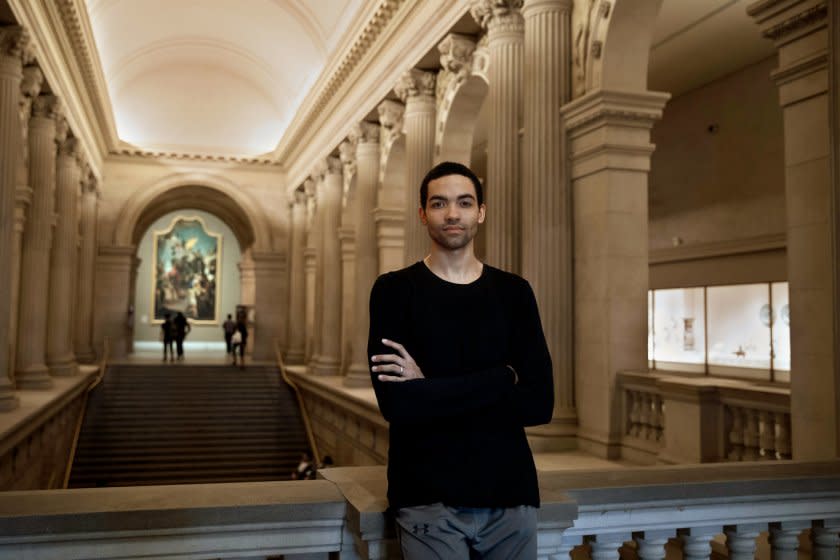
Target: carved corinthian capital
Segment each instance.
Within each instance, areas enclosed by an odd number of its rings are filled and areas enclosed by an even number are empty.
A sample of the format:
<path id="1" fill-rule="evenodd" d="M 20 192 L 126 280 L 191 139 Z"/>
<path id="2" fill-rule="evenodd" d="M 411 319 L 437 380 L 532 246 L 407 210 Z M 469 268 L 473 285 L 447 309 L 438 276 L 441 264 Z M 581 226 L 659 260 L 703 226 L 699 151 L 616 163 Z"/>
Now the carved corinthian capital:
<path id="1" fill-rule="evenodd" d="M 435 96 L 435 88 L 436 74 L 432 72 L 428 72 L 413 68 L 404 73 L 399 79 L 397 85 L 393 88 L 396 95 L 404 102 L 410 97 L 422 95 L 431 96 Z"/>
<path id="2" fill-rule="evenodd" d="M 56 120 L 56 133 L 55 140 L 57 147 L 60 147 L 67 139 L 70 132 L 69 122 L 62 116 Z"/>
<path id="3" fill-rule="evenodd" d="M 80 143 L 78 139 L 72 136 L 66 136 L 63 142 L 60 142 L 58 146 L 58 152 L 60 155 L 74 158 L 77 162 L 81 162 L 81 156 Z"/>
<path id="4" fill-rule="evenodd" d="M 470 12 L 476 22 L 484 28 L 490 30 L 499 27 L 506 27 L 512 25 L 518 27 L 523 25 L 522 18 L 520 11 L 525 0 L 470 0 Z"/>
<path id="5" fill-rule="evenodd" d="M 470 68 L 473 53 L 475 49 L 476 45 L 474 40 L 467 36 L 453 33 L 449 33 L 438 45 L 438 49 L 441 54 L 440 63 L 444 70 L 455 73 L 468 73 Z"/>
<path id="6" fill-rule="evenodd" d="M 340 157 L 328 156 L 325 161 L 327 174 L 341 174 L 343 170 L 343 165 Z"/>
<path id="7" fill-rule="evenodd" d="M 61 103 L 59 98 L 53 95 L 39 95 L 33 99 L 32 108 L 32 117 L 46 118 L 53 119 L 58 121 L 63 120 Z"/>
<path id="8" fill-rule="evenodd" d="M 307 198 L 307 194 L 303 188 L 299 188 L 294 191 L 294 204 L 301 207 L 305 207 L 306 202 Z"/>
<path id="9" fill-rule="evenodd" d="M 400 103 L 390 100 L 385 100 L 378 106 L 379 120 L 382 127 L 387 131 L 396 130 L 398 131 L 402 129 L 402 122 L 404 111 L 404 106 Z"/>
<path id="10" fill-rule="evenodd" d="M 380 134 L 380 126 L 373 123 L 362 121 L 353 127 L 348 137 L 352 141 L 356 143 L 378 143 Z"/>
<path id="11" fill-rule="evenodd" d="M 310 178 L 314 185 L 322 180 L 327 168 L 326 162 L 323 160 L 319 160 L 314 164 L 312 169 L 310 173 Z M 312 191 L 315 192 L 314 186 Z"/>
<path id="12" fill-rule="evenodd" d="M 29 35 L 27 31 L 19 26 L 12 25 L 0 27 L 0 56 L 5 56 L 17 58 L 22 58 L 26 50 L 29 43 Z"/>

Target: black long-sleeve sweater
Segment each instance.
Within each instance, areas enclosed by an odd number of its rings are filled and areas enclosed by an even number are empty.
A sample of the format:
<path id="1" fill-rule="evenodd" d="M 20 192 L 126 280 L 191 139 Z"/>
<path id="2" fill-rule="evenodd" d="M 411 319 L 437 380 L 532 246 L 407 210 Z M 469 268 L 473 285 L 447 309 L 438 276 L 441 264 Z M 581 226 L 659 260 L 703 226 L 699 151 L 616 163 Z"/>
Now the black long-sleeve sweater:
<path id="1" fill-rule="evenodd" d="M 368 355 L 396 353 L 380 342 L 383 337 L 403 344 L 423 372 L 425 379 L 397 382 L 380 382 L 372 371 L 372 380 L 380 408 L 391 429 L 388 469 L 388 496 L 391 509 L 438 502 L 461 507 L 510 507 L 518 505 L 540 505 L 536 471 L 523 427 L 550 422 L 553 406 L 552 366 L 533 293 L 525 279 L 486 265 L 479 279 L 469 284 L 454 284 L 437 277 L 422 261 L 409 267 L 379 276 L 371 292 Z M 512 367 L 520 379 L 515 385 Z"/>

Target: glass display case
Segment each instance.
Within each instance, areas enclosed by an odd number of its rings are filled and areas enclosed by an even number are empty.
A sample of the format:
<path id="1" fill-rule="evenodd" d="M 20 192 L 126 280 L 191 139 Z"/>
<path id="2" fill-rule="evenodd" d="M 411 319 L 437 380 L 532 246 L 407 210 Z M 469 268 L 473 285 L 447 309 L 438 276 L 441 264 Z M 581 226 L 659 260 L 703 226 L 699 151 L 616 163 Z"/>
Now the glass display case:
<path id="1" fill-rule="evenodd" d="M 790 382 L 790 319 L 787 282 L 651 290 L 648 295 L 648 358 L 652 369 L 694 372 L 786 382 Z"/>
<path id="2" fill-rule="evenodd" d="M 704 289 L 700 287 L 659 290 L 654 291 L 652 304 L 653 312 L 653 358 L 657 369 L 678 369 L 705 372 Z"/>

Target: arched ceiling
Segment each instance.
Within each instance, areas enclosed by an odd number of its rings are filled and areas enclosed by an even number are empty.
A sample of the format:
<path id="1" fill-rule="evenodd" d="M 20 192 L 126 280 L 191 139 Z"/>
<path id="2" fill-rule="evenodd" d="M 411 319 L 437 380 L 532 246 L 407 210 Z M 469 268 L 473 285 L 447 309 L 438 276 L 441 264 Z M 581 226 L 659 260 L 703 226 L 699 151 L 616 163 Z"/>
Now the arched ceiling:
<path id="1" fill-rule="evenodd" d="M 85 0 L 114 114 L 119 139 L 142 149 L 216 155 L 253 156 L 272 151 L 363 4 L 363 0 Z"/>

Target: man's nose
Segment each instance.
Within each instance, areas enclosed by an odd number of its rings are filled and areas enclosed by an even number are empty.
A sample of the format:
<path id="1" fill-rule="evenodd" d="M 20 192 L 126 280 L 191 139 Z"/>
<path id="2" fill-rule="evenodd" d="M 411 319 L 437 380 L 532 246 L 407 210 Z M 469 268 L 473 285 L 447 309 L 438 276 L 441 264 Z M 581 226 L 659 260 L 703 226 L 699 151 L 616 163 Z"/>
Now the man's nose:
<path id="1" fill-rule="evenodd" d="M 460 214 L 460 210 L 456 204 L 451 204 L 447 206 L 446 216 L 447 220 L 453 220 L 458 219 Z"/>

